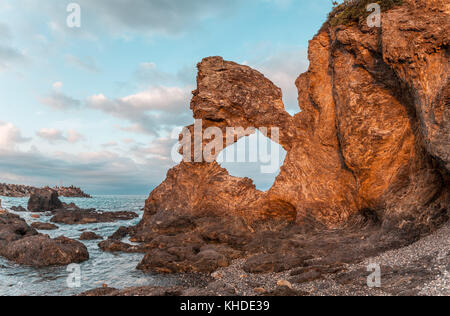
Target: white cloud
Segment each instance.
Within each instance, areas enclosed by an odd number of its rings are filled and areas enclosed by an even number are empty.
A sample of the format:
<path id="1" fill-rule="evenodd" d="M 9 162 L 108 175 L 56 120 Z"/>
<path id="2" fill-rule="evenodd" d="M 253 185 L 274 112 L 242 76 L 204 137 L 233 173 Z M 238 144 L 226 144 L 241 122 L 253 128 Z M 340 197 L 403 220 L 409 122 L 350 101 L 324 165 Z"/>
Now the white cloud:
<path id="1" fill-rule="evenodd" d="M 80 101 L 69 96 L 60 91 L 57 86 L 53 85 L 55 90 L 48 95 L 40 99 L 41 103 L 55 110 L 65 111 L 66 110 L 76 109 L 80 107 L 81 103 Z"/>
<path id="2" fill-rule="evenodd" d="M 68 142 L 74 144 L 85 140 L 85 137 L 81 134 L 73 130 L 68 130 L 66 139 L 67 139 Z"/>
<path id="3" fill-rule="evenodd" d="M 63 84 L 62 82 L 56 82 L 52 85 L 55 90 L 58 90 L 62 88 Z"/>
<path id="4" fill-rule="evenodd" d="M 284 102 L 287 110 L 292 113 L 295 113 L 300 111 L 298 104 L 298 93 L 295 82 L 299 75 L 307 70 L 308 66 L 307 51 L 306 49 L 294 48 L 290 47 L 282 50 L 261 61 L 258 61 L 254 63 L 250 63 L 250 65 L 263 73 L 268 78 L 272 81 L 279 87 L 282 89 Z"/>
<path id="5" fill-rule="evenodd" d="M 51 143 L 63 142 L 67 142 L 73 144 L 85 140 L 85 137 L 77 132 L 73 130 L 68 130 L 66 135 L 65 136 L 64 132 L 58 129 L 52 128 L 43 128 L 35 134 L 37 135 L 37 136 Z"/>
<path id="6" fill-rule="evenodd" d="M 109 99 L 102 94 L 95 95 L 88 98 L 87 102 L 87 106 L 93 109 L 99 110 L 115 117 L 129 121 L 131 125 L 122 129 L 132 132 L 158 135 L 160 131 L 178 125 L 184 125 L 191 121 L 192 114 L 189 109 L 189 103 L 192 87 L 187 87 L 183 88 L 177 87 L 151 87 L 148 89 L 138 93 L 121 98 L 113 99 Z"/>
<path id="7" fill-rule="evenodd" d="M 26 138 L 22 137 L 21 131 L 16 126 L 11 123 L 5 122 L 0 121 L 0 148 L 7 149 L 9 149 L 14 148 L 17 144 L 26 142 L 30 141 L 30 138 Z"/>
<path id="8" fill-rule="evenodd" d="M 191 0 L 187 1 L 171 0 L 135 0 L 131 3 L 126 1 L 118 0 L 78 0 L 78 2 L 84 10 L 89 10 L 100 13 L 99 18 L 101 24 L 106 26 L 109 31 L 113 33 L 120 34 L 135 32 L 142 32 L 150 35 L 157 34 L 178 34 L 206 19 L 230 14 L 239 2 L 236 0 Z"/>
<path id="9" fill-rule="evenodd" d="M 90 57 L 87 57 L 82 59 L 78 57 L 71 55 L 67 55 L 66 57 L 66 61 L 71 64 L 85 71 L 87 71 L 93 73 L 100 73 L 101 71 L 94 58 Z"/>

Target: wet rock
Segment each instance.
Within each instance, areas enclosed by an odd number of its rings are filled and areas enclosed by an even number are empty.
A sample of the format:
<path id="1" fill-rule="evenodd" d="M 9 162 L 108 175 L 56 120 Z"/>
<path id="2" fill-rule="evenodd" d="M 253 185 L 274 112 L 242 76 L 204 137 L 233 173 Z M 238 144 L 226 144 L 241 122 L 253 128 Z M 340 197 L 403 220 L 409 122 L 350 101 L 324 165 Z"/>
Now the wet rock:
<path id="1" fill-rule="evenodd" d="M 45 212 L 49 211 L 50 212 L 57 209 L 61 208 L 63 205 L 61 201 L 59 200 L 57 192 L 53 190 L 49 189 L 38 189 L 33 192 L 30 197 L 28 204 L 28 210 L 32 212 Z"/>
<path id="2" fill-rule="evenodd" d="M 51 222 L 69 225 L 76 225 L 98 223 L 104 223 L 129 220 L 139 217 L 136 213 L 132 212 L 99 212 L 88 210 L 60 210 L 62 209 L 55 211 L 55 215 L 52 217 Z"/>
<path id="3" fill-rule="evenodd" d="M 97 240 L 101 240 L 104 238 L 100 236 L 93 232 L 85 232 L 83 233 L 82 233 L 79 239 L 80 240 L 86 241 Z"/>
<path id="4" fill-rule="evenodd" d="M 117 252 L 130 253 L 145 253 L 145 250 L 143 249 L 139 246 L 132 245 L 116 240 L 110 239 L 106 239 L 108 240 L 103 241 L 98 244 L 99 248 L 104 251 L 113 253 Z"/>
<path id="5" fill-rule="evenodd" d="M 5 213 L 0 215 L 0 244 L 2 248 L 7 246 L 10 243 L 18 240 L 24 238 L 32 236 L 38 235 L 38 232 L 27 224 L 25 220 L 14 214 L 9 213 Z"/>
<path id="6" fill-rule="evenodd" d="M 67 265 L 73 263 L 80 263 L 89 260 L 89 254 L 87 248 L 81 243 L 62 236 L 51 240 L 48 236 L 43 235 L 39 235 L 26 238 L 23 238 L 8 245 L 3 255 L 6 258 L 19 264 L 37 267 L 43 267 L 56 265 L 57 266 Z"/>
<path id="7" fill-rule="evenodd" d="M 81 243 L 62 236 L 55 239 L 52 239 L 46 235 L 39 234 L 36 230 L 28 225 L 23 219 L 16 215 L 8 213 L 0 215 L 0 255 L 19 264 L 38 267 L 58 265 L 67 265 L 71 263 L 80 263 L 89 259 L 89 254 L 87 248 Z"/>
<path id="8" fill-rule="evenodd" d="M 37 230 L 55 230 L 59 227 L 53 224 L 47 223 L 35 222 L 31 224 L 31 227 Z"/>
<path id="9" fill-rule="evenodd" d="M 27 211 L 24 207 L 20 206 L 15 206 L 11 207 L 11 210 L 17 212 L 27 212 Z"/>

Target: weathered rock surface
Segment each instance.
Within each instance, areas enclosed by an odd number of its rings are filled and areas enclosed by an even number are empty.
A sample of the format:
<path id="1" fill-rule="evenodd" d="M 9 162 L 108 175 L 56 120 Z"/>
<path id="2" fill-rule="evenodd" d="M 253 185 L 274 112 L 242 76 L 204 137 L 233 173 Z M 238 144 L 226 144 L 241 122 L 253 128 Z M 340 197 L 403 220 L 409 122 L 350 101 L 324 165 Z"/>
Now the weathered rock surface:
<path id="1" fill-rule="evenodd" d="M 28 210 L 32 212 L 50 212 L 60 208 L 64 205 L 62 203 L 59 199 L 58 194 L 56 191 L 48 189 L 41 189 L 35 191 L 32 193 L 28 202 Z"/>
<path id="2" fill-rule="evenodd" d="M 19 212 L 27 212 L 27 209 L 23 208 L 25 207 L 19 206 L 12 206 L 11 209 L 12 211 Z"/>
<path id="3" fill-rule="evenodd" d="M 98 223 L 104 223 L 120 221 L 130 220 L 138 217 L 137 213 L 124 211 L 122 212 L 99 212 L 91 210 L 77 209 L 58 209 L 53 211 L 55 215 L 51 218 L 51 223 L 59 223 L 69 225 L 76 225 Z"/>
<path id="4" fill-rule="evenodd" d="M 35 222 L 30 225 L 30 226 L 35 229 L 38 230 L 54 230 L 58 229 L 58 226 L 55 225 L 50 223 Z"/>
<path id="5" fill-rule="evenodd" d="M 53 239 L 45 235 L 40 234 L 33 228 L 27 225 L 27 223 L 17 215 L 7 213 L 5 214 L 0 214 L 0 255 L 19 264 L 38 267 L 58 265 L 67 265 L 71 263 L 80 263 L 89 259 L 89 254 L 87 248 L 81 243 L 63 236 Z"/>
<path id="6" fill-rule="evenodd" d="M 79 240 L 89 241 L 92 240 L 101 240 L 104 238 L 93 232 L 83 232 L 80 237 Z"/>

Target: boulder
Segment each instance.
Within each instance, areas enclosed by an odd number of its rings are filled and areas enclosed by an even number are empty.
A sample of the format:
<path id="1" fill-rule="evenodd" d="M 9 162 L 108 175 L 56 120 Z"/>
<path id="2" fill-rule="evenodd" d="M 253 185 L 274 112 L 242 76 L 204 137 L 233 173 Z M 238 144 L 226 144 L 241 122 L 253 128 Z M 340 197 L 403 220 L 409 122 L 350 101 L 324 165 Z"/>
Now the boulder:
<path id="1" fill-rule="evenodd" d="M 27 212 L 27 211 L 24 207 L 20 206 L 12 206 L 11 209 L 12 211 L 17 212 L 24 213 L 22 212 Z"/>
<path id="2" fill-rule="evenodd" d="M 81 243 L 63 236 L 53 239 L 46 235 L 39 234 L 36 230 L 28 225 L 23 219 L 16 215 L 8 213 L 6 214 L 0 214 L 0 256 L 19 264 L 30 266 L 39 267 L 67 265 L 73 263 L 80 263 L 89 259 L 89 254 L 87 248 Z"/>
<path id="3" fill-rule="evenodd" d="M 54 225 L 55 224 L 47 223 L 35 222 L 31 224 L 31 227 L 37 230 L 54 230 L 58 229 L 58 226 Z"/>
<path id="4" fill-rule="evenodd" d="M 100 236 L 93 232 L 83 232 L 80 237 L 79 240 L 87 241 L 96 240 L 101 240 L 104 238 Z"/>
<path id="5" fill-rule="evenodd" d="M 38 189 L 32 193 L 28 202 L 28 210 L 32 212 L 50 212 L 60 208 L 64 205 L 62 203 L 59 199 L 58 194 L 56 191 L 49 189 Z"/>
<path id="6" fill-rule="evenodd" d="M 63 209 L 59 209 L 53 212 L 56 214 L 51 218 L 51 222 L 69 225 L 76 225 L 98 223 L 106 223 L 120 221 L 131 220 L 138 217 L 137 213 L 124 211 L 122 212 L 98 212 L 91 210 L 74 209 L 70 210 Z"/>

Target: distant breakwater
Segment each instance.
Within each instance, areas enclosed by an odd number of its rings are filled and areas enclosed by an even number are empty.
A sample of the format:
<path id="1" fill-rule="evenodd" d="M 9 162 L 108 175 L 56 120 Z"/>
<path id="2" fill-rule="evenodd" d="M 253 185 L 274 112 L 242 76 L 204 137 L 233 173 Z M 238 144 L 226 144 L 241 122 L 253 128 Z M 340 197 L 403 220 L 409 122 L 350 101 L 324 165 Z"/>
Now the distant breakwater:
<path id="1" fill-rule="evenodd" d="M 23 185 L 9 184 L 2 183 L 0 186 L 0 196 L 13 197 L 28 197 L 36 190 L 41 188 Z M 56 186 L 52 188 L 48 187 L 43 188 L 45 189 L 49 189 L 53 190 L 57 192 L 59 196 L 67 197 L 86 198 L 91 198 L 91 195 L 84 192 L 81 188 L 72 186 L 67 187 L 61 186 Z"/>

